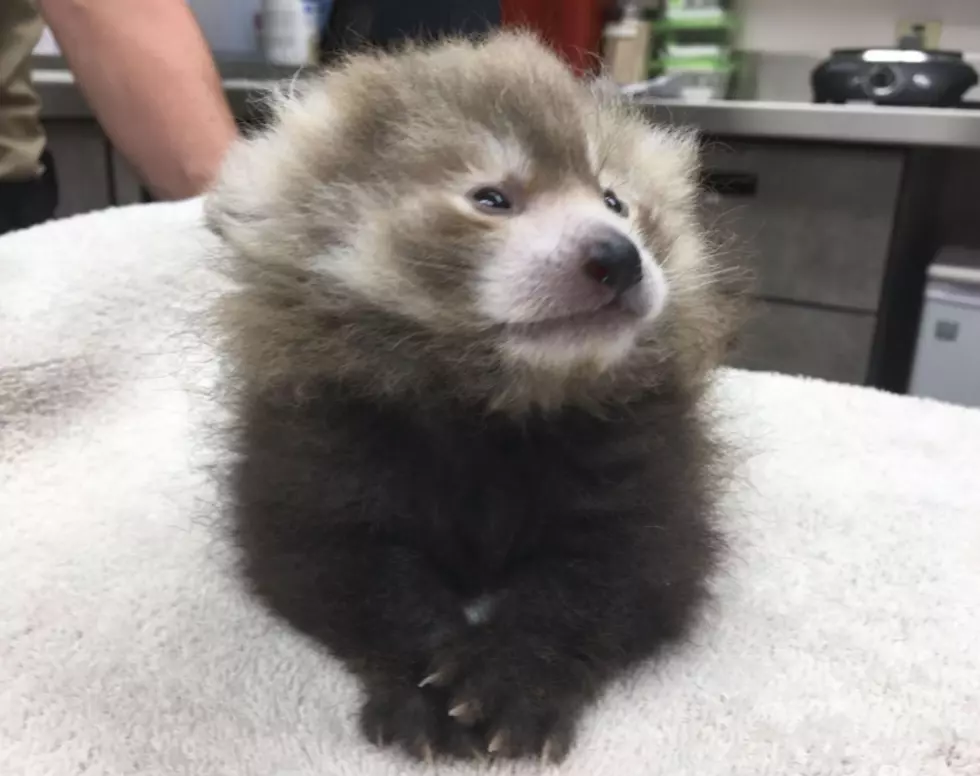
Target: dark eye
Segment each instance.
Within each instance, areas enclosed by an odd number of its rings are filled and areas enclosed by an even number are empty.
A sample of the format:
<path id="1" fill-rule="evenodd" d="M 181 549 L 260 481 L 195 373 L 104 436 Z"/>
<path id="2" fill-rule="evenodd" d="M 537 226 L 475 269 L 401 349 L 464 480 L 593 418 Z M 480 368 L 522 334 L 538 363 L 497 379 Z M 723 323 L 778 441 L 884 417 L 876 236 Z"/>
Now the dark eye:
<path id="1" fill-rule="evenodd" d="M 628 214 L 628 208 L 626 204 L 620 200 L 612 190 L 606 189 L 603 193 L 604 201 L 608 208 L 617 214 L 626 217 Z"/>
<path id="2" fill-rule="evenodd" d="M 473 201 L 484 210 L 503 211 L 507 211 L 512 209 L 512 204 L 509 198 L 499 190 L 491 187 L 482 187 L 472 192 L 470 196 Z"/>

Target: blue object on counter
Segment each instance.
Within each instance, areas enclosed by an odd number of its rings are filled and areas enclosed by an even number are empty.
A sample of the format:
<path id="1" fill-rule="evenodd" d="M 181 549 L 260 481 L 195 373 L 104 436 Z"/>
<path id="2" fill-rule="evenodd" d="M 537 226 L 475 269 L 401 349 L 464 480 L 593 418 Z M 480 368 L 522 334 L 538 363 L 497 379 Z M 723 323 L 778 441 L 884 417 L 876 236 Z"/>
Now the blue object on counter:
<path id="1" fill-rule="evenodd" d="M 329 22 L 330 14 L 333 4 L 333 0 L 314 0 L 317 6 L 317 28 L 321 29 Z"/>

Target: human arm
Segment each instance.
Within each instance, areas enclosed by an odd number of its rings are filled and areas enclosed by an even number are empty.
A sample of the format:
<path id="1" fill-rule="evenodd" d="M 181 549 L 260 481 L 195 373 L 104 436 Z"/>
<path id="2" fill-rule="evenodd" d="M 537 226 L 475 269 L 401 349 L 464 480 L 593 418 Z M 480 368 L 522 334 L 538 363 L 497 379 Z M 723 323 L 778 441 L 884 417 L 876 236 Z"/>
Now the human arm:
<path id="1" fill-rule="evenodd" d="M 82 90 L 110 140 L 130 162 L 157 197 L 177 200 L 198 194 L 212 182 L 227 149 L 237 133 L 210 50 L 186 2 L 174 0 L 39 0 L 40 9 L 54 34 Z"/>

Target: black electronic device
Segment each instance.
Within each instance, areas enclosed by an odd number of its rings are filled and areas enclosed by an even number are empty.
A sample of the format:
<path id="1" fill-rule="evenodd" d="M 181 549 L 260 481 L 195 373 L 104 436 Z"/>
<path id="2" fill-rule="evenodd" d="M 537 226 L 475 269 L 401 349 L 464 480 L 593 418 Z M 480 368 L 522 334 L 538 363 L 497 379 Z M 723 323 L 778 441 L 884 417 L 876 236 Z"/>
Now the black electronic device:
<path id="1" fill-rule="evenodd" d="M 866 49 L 838 49 L 812 71 L 811 80 L 814 101 L 820 103 L 843 103 L 861 101 L 884 105 L 935 107 L 949 107 L 959 104 L 964 94 L 979 82 L 977 73 L 960 52 L 904 48 L 870 48 Z"/>

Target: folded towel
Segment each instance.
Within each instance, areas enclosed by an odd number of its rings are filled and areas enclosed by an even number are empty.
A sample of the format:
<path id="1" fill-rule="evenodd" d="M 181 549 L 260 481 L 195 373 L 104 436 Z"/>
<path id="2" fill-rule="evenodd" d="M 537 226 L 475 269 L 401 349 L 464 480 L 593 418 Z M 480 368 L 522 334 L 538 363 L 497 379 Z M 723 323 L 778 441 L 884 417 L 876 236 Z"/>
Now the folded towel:
<path id="1" fill-rule="evenodd" d="M 199 201 L 121 209 L 50 224 L 0 241 L 0 775 L 91 774 L 218 776 L 375 776 L 433 771 L 366 744 L 356 732 L 357 686 L 322 650 L 273 619 L 240 586 L 223 523 L 220 489 L 210 471 L 223 454 L 212 427 L 222 419 L 216 392 L 218 355 L 201 328 L 204 313 L 223 281 L 207 268 L 216 243 L 203 227 Z M 862 389 L 778 376 L 724 371 L 715 389 L 731 430 L 744 444 L 745 458 L 726 507 L 734 554 L 707 622 L 689 645 L 617 684 L 588 716 L 577 748 L 555 773 L 588 775 L 873 774 L 881 776 L 980 775 L 980 412 Z M 536 764 L 437 765 L 443 773 L 535 773 Z"/>

